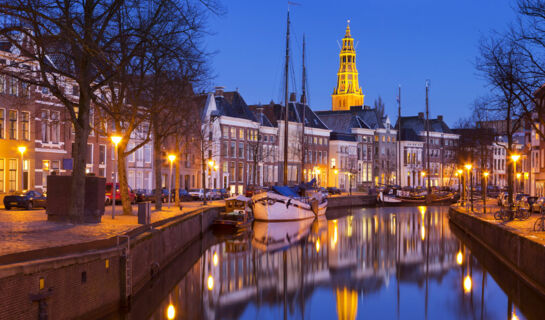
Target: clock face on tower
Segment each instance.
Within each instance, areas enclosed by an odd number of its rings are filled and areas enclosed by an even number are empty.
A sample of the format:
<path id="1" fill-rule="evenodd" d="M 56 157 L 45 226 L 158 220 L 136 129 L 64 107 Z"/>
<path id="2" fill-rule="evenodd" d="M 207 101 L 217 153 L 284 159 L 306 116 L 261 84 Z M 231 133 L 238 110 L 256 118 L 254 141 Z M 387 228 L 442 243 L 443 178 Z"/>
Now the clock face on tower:
<path id="1" fill-rule="evenodd" d="M 358 73 L 356 66 L 356 54 L 354 46 L 354 40 L 351 36 L 349 23 L 350 23 L 349 19 L 345 35 L 342 41 L 342 47 L 339 56 L 339 70 L 337 74 L 337 85 L 332 95 L 332 110 L 349 110 L 351 106 L 362 106 L 364 102 L 364 96 L 360 86 L 359 86 Z"/>

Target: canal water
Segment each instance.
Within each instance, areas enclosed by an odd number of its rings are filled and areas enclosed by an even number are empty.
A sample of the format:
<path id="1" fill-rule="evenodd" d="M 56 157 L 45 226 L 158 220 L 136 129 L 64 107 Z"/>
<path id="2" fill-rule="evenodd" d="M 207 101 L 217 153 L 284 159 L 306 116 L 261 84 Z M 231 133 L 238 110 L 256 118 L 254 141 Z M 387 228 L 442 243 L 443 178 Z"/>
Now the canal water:
<path id="1" fill-rule="evenodd" d="M 254 222 L 252 233 L 236 239 L 222 239 L 211 235 L 189 248 L 163 276 L 146 287 L 143 293 L 134 297 L 131 309 L 122 316 L 126 319 L 367 319 L 544 319 L 545 304 L 541 297 L 508 270 L 492 255 L 469 238 L 455 226 L 449 225 L 448 207 L 404 207 L 400 208 L 369 208 L 330 210 L 324 218 L 315 220 L 276 223 Z"/>

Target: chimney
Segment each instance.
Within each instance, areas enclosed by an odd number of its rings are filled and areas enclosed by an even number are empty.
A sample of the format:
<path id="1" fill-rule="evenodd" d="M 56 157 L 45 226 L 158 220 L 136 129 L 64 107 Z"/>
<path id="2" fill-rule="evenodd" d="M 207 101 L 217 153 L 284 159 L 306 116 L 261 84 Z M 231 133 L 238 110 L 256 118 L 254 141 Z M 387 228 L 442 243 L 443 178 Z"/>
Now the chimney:
<path id="1" fill-rule="evenodd" d="M 223 97 L 224 91 L 224 87 L 222 86 L 216 86 L 215 89 L 215 96 L 218 97 Z"/>
<path id="2" fill-rule="evenodd" d="M 418 118 L 420 119 L 424 119 L 424 113 L 423 112 L 419 112 L 418 114 Z"/>
<path id="3" fill-rule="evenodd" d="M 296 93 L 292 92 L 291 94 L 290 92 L 289 101 L 290 102 L 296 102 L 297 98 L 296 100 Z"/>
<path id="4" fill-rule="evenodd" d="M 437 118 L 437 120 L 442 121 L 443 121 L 443 116 L 442 115 L 438 115 Z"/>

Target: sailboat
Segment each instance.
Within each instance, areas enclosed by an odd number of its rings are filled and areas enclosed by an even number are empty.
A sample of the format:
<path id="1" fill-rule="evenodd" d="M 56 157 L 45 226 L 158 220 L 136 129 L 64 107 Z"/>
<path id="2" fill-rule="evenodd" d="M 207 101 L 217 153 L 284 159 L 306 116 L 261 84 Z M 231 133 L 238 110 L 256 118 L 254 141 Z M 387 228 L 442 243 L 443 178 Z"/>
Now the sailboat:
<path id="1" fill-rule="evenodd" d="M 327 198 L 315 188 L 315 179 L 309 183 L 300 185 L 295 187 L 283 186 L 274 186 L 271 190 L 255 194 L 252 198 L 254 218 L 257 220 L 268 221 L 283 221 L 309 219 L 325 214 L 328 203 Z M 285 73 L 285 97 L 284 120 L 284 152 L 283 181 L 287 185 L 288 177 L 288 130 L 289 124 L 288 109 L 289 105 L 288 92 L 289 54 L 290 19 L 288 10 L 287 19 L 286 48 Z"/>

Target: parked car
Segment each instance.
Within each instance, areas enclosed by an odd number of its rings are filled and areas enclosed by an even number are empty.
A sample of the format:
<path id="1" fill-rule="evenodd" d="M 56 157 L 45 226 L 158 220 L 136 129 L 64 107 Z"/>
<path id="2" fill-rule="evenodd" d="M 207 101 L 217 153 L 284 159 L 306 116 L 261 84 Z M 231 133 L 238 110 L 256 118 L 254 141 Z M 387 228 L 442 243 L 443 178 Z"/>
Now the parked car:
<path id="1" fill-rule="evenodd" d="M 229 198 L 230 196 L 230 192 L 228 190 L 224 189 L 219 189 L 219 190 L 221 194 L 222 199 Z"/>
<path id="2" fill-rule="evenodd" d="M 191 201 L 192 199 L 191 195 L 189 193 L 186 189 L 179 189 L 179 193 L 178 191 L 180 201 Z"/>
<path id="3" fill-rule="evenodd" d="M 218 200 L 222 199 L 222 195 L 219 189 L 213 189 L 208 191 L 210 194 L 209 198 L 213 200 Z"/>
<path id="4" fill-rule="evenodd" d="M 203 200 L 204 198 L 204 190 L 202 189 L 190 189 L 189 191 L 189 195 L 191 196 L 193 200 Z M 206 197 L 209 201 L 210 199 L 210 190 L 206 190 Z"/>
<path id="5" fill-rule="evenodd" d="M 136 202 L 153 201 L 154 201 L 153 194 L 144 189 L 135 189 L 137 190 L 133 190 L 135 194 L 136 198 Z"/>
<path id="6" fill-rule="evenodd" d="M 249 185 L 246 189 L 245 196 L 250 198 L 254 195 L 259 193 L 263 191 L 263 189 L 261 186 L 253 185 Z"/>
<path id="7" fill-rule="evenodd" d="M 339 188 L 335 187 L 328 187 L 327 189 L 328 193 L 332 195 L 337 194 L 341 195 L 341 190 Z"/>
<path id="8" fill-rule="evenodd" d="M 112 195 L 113 183 L 106 183 L 105 190 L 106 190 L 105 194 L 108 199 L 106 202 L 107 206 L 108 205 L 112 203 Z M 116 184 L 115 199 L 116 203 L 120 202 L 121 200 L 120 187 L 119 183 Z M 136 203 L 136 195 L 129 186 L 128 190 L 130 202 L 132 204 Z"/>
<path id="9" fill-rule="evenodd" d="M 15 207 L 20 208 L 24 208 L 30 210 L 36 207 L 41 207 L 46 208 L 47 202 L 47 198 L 39 192 L 34 190 L 31 190 L 13 195 L 8 195 L 4 197 L 4 205 L 7 211 Z"/>
<path id="10" fill-rule="evenodd" d="M 535 212 L 541 212 L 541 208 L 544 207 L 545 207 L 545 197 L 539 197 L 532 205 L 532 211 Z"/>
<path id="11" fill-rule="evenodd" d="M 161 200 L 164 204 L 165 203 L 168 201 L 168 190 L 165 188 L 163 188 L 161 192 Z M 154 202 L 155 202 L 155 189 L 152 189 L 151 194 L 151 201 Z"/>

